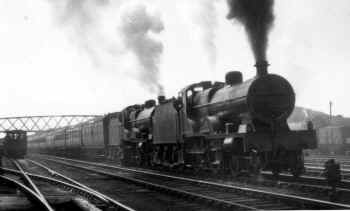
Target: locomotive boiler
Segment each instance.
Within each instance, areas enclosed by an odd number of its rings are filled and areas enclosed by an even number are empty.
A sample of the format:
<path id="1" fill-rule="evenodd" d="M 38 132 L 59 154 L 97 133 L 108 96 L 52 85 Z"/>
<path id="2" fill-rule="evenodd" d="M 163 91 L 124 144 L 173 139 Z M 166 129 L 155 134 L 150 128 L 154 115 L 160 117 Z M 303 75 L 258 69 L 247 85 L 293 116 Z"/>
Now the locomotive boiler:
<path id="1" fill-rule="evenodd" d="M 280 76 L 272 74 L 267 74 L 266 68 L 267 64 L 266 61 L 256 65 L 259 72 L 256 77 L 243 82 L 241 73 L 237 71 L 227 73 L 225 83 L 216 87 L 203 87 L 204 91 L 196 92 L 190 100 L 189 104 L 190 108 L 189 117 L 196 121 L 206 119 L 213 125 L 220 124 L 216 127 L 222 129 L 224 124 L 229 123 L 235 128 L 243 122 L 248 125 L 254 130 L 258 130 L 269 129 L 273 126 L 278 127 L 282 126 L 286 128 L 286 120 L 293 110 L 295 101 L 295 95 L 292 87 L 289 82 Z"/>

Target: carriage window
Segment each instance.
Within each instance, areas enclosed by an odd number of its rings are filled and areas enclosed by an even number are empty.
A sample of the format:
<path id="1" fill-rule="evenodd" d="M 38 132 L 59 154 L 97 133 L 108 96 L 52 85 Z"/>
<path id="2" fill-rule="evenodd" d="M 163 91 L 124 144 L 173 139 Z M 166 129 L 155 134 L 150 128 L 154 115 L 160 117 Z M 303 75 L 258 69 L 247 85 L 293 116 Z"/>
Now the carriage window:
<path id="1" fill-rule="evenodd" d="M 187 97 L 191 97 L 193 93 L 192 92 L 190 89 L 188 92 L 187 90 Z"/>
<path id="2" fill-rule="evenodd" d="M 241 124 L 240 126 L 239 124 L 238 133 L 247 133 L 248 131 L 248 125 L 244 124 Z"/>
<path id="3" fill-rule="evenodd" d="M 203 91 L 203 87 L 196 87 L 195 86 L 194 91 L 199 92 L 199 91 Z"/>

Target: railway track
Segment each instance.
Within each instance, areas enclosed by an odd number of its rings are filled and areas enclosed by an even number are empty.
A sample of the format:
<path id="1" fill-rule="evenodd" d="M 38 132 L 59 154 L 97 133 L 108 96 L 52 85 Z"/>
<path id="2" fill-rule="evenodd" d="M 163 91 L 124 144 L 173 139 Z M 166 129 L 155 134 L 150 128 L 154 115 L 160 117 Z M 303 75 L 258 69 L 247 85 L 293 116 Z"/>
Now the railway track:
<path id="1" fill-rule="evenodd" d="M 73 187 L 79 187 L 79 191 L 84 190 L 89 195 L 97 198 L 102 201 L 106 202 L 109 206 L 109 208 L 117 208 L 120 210 L 134 211 L 133 209 L 119 202 L 104 194 L 100 193 L 100 192 L 89 187 L 81 183 L 54 170 L 38 162 L 28 159 L 26 159 L 30 162 L 37 166 L 38 166 L 48 172 L 52 177 L 56 177 L 57 178 L 62 180 L 60 181 L 65 181 L 69 184 L 73 185 Z"/>
<path id="2" fill-rule="evenodd" d="M 316 164 L 320 166 L 324 166 L 324 163 L 329 159 L 305 159 L 305 163 L 308 164 Z M 350 169 L 350 160 L 345 160 L 347 161 L 343 160 L 344 161 L 336 159 L 335 159 L 340 165 L 342 169 Z"/>
<path id="3" fill-rule="evenodd" d="M 51 205 L 46 198 L 51 198 L 55 197 L 54 201 L 57 201 L 57 197 L 62 196 L 62 193 L 57 195 L 57 191 L 52 191 L 57 187 L 67 190 L 90 200 L 89 202 L 81 198 L 74 197 L 73 204 L 66 205 L 68 209 L 81 210 L 121 210 L 132 211 L 134 210 L 112 199 L 67 177 L 56 172 L 46 167 L 46 170 L 52 175 L 57 176 L 64 180 L 61 180 L 50 177 L 26 172 L 19 161 L 13 160 L 13 164 L 15 168 L 1 168 L 4 174 L 8 174 L 10 176 L 1 176 L 5 183 L 22 191 L 33 204 L 29 206 L 27 205 L 25 210 L 48 210 L 53 211 L 57 208 L 62 208 L 62 205 Z M 89 204 L 90 201 L 94 201 L 94 205 Z M 32 161 L 35 165 L 39 165 L 38 163 Z M 19 181 L 23 179 L 23 183 Z M 44 166 L 40 166 L 44 169 Z"/>
<path id="4" fill-rule="evenodd" d="M 322 176 L 322 175 L 324 171 L 324 167 L 316 164 L 307 163 L 307 165 L 305 167 L 306 171 L 306 175 L 317 176 Z M 341 177 L 343 181 L 345 181 L 350 182 L 350 169 L 341 169 Z"/>
<path id="5" fill-rule="evenodd" d="M 322 157 L 309 157 L 305 158 L 305 163 L 306 173 L 313 176 L 322 175 L 322 174 L 324 170 L 324 165 L 326 161 L 330 159 L 334 159 L 340 164 L 341 170 L 342 180 L 346 180 L 350 181 L 350 158 L 345 156 L 341 157 L 337 156 L 326 156 Z"/>
<path id="6" fill-rule="evenodd" d="M 324 162 L 310 161 L 306 161 L 305 164 L 307 166 L 311 166 L 324 167 Z M 346 164 L 340 163 L 341 170 L 349 171 L 350 169 L 350 164 Z"/>
<path id="7" fill-rule="evenodd" d="M 11 159 L 9 160 L 12 164 L 17 170 L 17 176 L 19 177 L 13 177 L 3 176 L 2 174 L 1 178 L 5 183 L 20 190 L 32 203 L 32 208 L 40 209 L 41 210 L 52 211 L 54 210 L 48 202 L 37 186 L 23 169 L 20 163 L 16 160 Z M 6 170 L 2 168 L 2 172 L 6 172 Z M 16 194 L 11 194 L 14 195 Z"/>
<path id="8" fill-rule="evenodd" d="M 335 203 L 303 197 L 260 190 L 256 189 L 222 184 L 213 182 L 182 177 L 168 175 L 146 171 L 108 165 L 58 157 L 54 157 L 40 156 L 40 159 L 45 160 L 78 169 L 108 176 L 116 179 L 125 181 L 169 194 L 175 195 L 189 199 L 195 199 L 210 204 L 214 204 L 223 208 L 251 210 L 260 209 L 276 210 L 287 209 L 350 209 L 350 205 Z"/>
<path id="9" fill-rule="evenodd" d="M 326 161 L 330 159 L 334 159 L 341 164 L 342 167 L 348 167 L 345 169 L 349 169 L 350 165 L 350 156 L 307 156 L 309 157 L 305 157 L 305 162 L 313 163 L 317 163 L 321 165 L 323 165 Z"/>
<path id="10" fill-rule="evenodd" d="M 120 182 L 116 182 L 108 176 L 101 176 L 95 173 L 88 173 L 83 170 L 74 168 L 70 168 L 64 165 L 64 168 L 60 168 L 60 166 L 49 163 L 49 165 L 54 167 L 62 172 L 70 172 L 77 179 L 73 181 L 79 180 L 79 183 L 85 183 L 92 187 L 96 185 L 101 192 L 106 192 L 112 198 L 116 197 L 123 201 L 123 204 L 127 204 L 132 207 L 136 210 L 170 210 L 174 211 L 181 210 L 208 210 L 206 211 L 214 210 L 218 210 L 217 206 L 210 206 L 194 201 L 182 200 L 174 196 L 170 197 L 164 196 L 164 194 L 157 191 L 149 191 L 143 187 L 137 186 L 125 181 Z M 47 168 L 47 165 L 41 165 L 44 163 L 42 159 L 40 163 L 32 160 L 28 160 L 29 162 L 34 163 L 42 168 L 53 172 L 51 173 L 61 178 L 61 173 L 52 170 Z M 68 180 L 72 180 L 71 176 Z"/>

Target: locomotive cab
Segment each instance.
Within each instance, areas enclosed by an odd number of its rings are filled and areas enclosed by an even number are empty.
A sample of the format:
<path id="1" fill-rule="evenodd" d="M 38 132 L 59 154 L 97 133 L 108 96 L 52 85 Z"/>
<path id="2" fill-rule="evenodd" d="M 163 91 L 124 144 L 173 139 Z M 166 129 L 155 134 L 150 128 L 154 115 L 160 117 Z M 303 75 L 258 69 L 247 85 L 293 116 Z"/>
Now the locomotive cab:
<path id="1" fill-rule="evenodd" d="M 186 112 L 186 114 L 191 116 L 192 111 L 191 109 L 193 105 L 193 98 L 197 92 L 199 92 L 208 89 L 212 87 L 212 83 L 209 81 L 204 81 L 199 83 L 193 84 L 185 88 L 179 93 L 179 97 L 182 98 L 183 102 Z"/>

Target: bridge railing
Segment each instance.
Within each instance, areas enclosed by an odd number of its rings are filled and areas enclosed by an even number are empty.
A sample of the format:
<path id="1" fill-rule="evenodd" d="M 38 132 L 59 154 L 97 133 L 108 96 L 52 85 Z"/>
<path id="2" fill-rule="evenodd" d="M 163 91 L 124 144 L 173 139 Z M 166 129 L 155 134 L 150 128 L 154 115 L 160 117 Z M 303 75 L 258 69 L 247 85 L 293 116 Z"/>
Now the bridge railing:
<path id="1" fill-rule="evenodd" d="M 23 130 L 29 132 L 39 132 L 43 131 L 52 130 L 64 127 L 71 126 L 84 122 L 91 120 L 95 118 L 102 117 L 101 115 L 47 115 L 45 116 L 29 116 L 7 117 L 0 117 L 0 132 L 4 132 L 10 130 Z"/>

